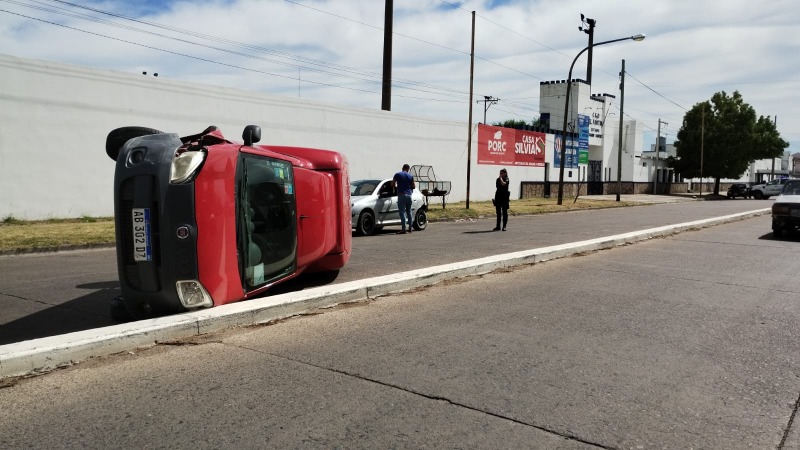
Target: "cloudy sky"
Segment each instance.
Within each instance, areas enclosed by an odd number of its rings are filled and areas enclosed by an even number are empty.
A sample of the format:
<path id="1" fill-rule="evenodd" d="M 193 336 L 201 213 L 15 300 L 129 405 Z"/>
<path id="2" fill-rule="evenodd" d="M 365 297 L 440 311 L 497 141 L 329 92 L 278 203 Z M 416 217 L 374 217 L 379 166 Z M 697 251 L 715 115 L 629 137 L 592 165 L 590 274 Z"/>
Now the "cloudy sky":
<path id="1" fill-rule="evenodd" d="M 739 91 L 757 114 L 776 118 L 779 132 L 790 144 L 791 153 L 800 152 L 798 93 L 800 89 L 800 9 L 794 0 L 745 1 L 741 0 L 394 0 L 392 112 L 464 122 L 468 120 L 472 10 L 475 14 L 474 122 L 483 121 L 484 104 L 475 102 L 489 95 L 500 100 L 486 111 L 488 123 L 512 119 L 530 121 L 538 118 L 539 82 L 566 79 L 571 61 L 588 43 L 588 35 L 580 30 L 582 14 L 596 21 L 594 43 L 645 33 L 648 37 L 642 42 L 624 41 L 594 48 L 592 92 L 619 95 L 619 72 L 623 58 L 626 63 L 624 114 L 645 124 L 645 144 L 654 143 L 659 122 L 669 142 L 674 140 L 685 112 L 696 103 L 709 99 L 714 93 Z M 363 108 L 380 109 L 384 16 L 384 0 L 102 0 L 0 0 L 0 52 L 18 56 L 135 73 L 237 88 Z M 572 78 L 586 78 L 586 53 L 576 63 Z"/>

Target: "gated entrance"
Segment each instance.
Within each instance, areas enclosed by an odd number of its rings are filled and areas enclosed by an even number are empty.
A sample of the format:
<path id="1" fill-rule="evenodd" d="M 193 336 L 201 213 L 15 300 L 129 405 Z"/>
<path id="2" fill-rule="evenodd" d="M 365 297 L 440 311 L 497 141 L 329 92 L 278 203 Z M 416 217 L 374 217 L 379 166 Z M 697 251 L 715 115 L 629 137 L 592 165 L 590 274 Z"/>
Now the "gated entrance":
<path id="1" fill-rule="evenodd" d="M 602 161 L 598 161 L 590 160 L 589 162 L 587 182 L 587 195 L 603 195 L 602 168 Z"/>

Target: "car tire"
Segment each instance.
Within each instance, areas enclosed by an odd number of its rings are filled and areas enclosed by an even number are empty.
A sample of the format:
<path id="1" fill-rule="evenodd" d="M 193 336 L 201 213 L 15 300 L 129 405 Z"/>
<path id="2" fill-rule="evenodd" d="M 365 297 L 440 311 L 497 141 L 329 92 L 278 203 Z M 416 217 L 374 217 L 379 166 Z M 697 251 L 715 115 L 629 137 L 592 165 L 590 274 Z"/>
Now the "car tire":
<path id="1" fill-rule="evenodd" d="M 421 209 L 417 211 L 415 216 L 413 226 L 415 230 L 421 231 L 426 229 L 428 221 L 427 220 L 427 215 L 425 209 Z"/>
<path id="2" fill-rule="evenodd" d="M 752 194 L 755 199 L 759 199 L 759 200 L 764 198 L 764 196 L 762 192 L 760 191 L 754 191 Z"/>
<path id="3" fill-rule="evenodd" d="M 374 214 L 370 211 L 365 211 L 360 215 L 358 220 L 356 229 L 359 235 L 366 236 L 372 235 L 375 231 L 376 227 L 375 218 Z"/>
<path id="4" fill-rule="evenodd" d="M 162 134 L 163 132 L 154 129 L 143 127 L 130 126 L 114 129 L 107 135 L 106 144 L 106 153 L 111 159 L 116 161 L 119 155 L 119 151 L 126 142 L 132 138 L 156 134 Z"/>

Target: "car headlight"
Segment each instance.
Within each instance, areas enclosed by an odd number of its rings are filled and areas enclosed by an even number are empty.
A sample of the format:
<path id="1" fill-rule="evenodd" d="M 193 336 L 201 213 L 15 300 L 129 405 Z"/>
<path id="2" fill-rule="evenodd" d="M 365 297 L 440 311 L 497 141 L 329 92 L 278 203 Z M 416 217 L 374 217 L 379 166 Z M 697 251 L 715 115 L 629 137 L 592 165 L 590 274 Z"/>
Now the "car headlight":
<path id="1" fill-rule="evenodd" d="M 179 299 L 184 307 L 188 308 L 209 307 L 213 305 L 213 301 L 211 297 L 199 281 L 194 280 L 176 281 L 176 286 Z"/>
<path id="2" fill-rule="evenodd" d="M 190 182 L 193 180 L 205 159 L 206 153 L 202 151 L 186 151 L 175 156 L 173 159 L 170 172 L 170 184 L 182 184 Z"/>

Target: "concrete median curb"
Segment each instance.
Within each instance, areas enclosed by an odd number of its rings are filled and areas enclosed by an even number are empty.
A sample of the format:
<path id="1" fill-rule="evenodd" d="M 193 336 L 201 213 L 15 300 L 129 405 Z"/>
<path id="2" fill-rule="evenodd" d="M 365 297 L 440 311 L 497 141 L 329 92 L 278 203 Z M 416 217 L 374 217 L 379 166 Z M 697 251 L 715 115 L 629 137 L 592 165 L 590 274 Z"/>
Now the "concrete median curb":
<path id="1" fill-rule="evenodd" d="M 570 243 L 492 256 L 409 271 L 379 277 L 320 287 L 268 297 L 172 316 L 140 321 L 26 341 L 0 346 L 0 378 L 19 376 L 46 372 L 57 368 L 71 365 L 91 357 L 104 356 L 136 348 L 199 335 L 234 327 L 258 324 L 289 317 L 320 308 L 330 307 L 341 303 L 371 299 L 390 294 L 433 285 L 445 280 L 484 274 L 500 269 L 533 264 L 583 253 L 601 250 L 636 242 L 735 221 L 768 213 L 768 208 L 748 212 L 660 227 Z"/>

